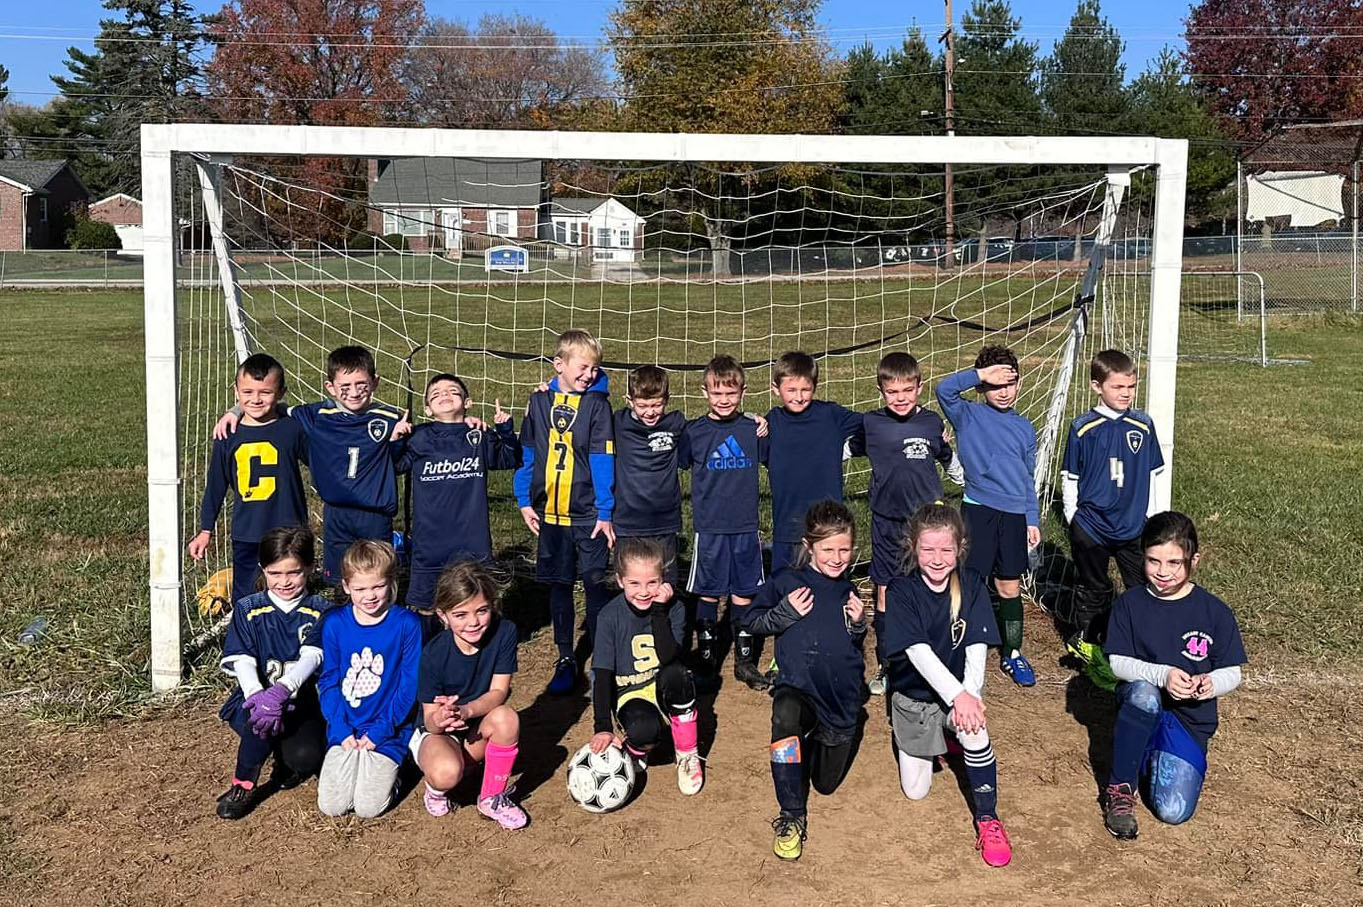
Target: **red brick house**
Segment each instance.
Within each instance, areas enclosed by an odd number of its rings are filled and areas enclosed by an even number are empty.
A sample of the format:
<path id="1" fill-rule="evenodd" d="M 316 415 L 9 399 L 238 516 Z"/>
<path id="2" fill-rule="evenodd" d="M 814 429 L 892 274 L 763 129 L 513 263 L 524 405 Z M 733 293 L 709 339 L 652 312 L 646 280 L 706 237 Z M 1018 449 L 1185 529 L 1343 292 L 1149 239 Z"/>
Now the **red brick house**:
<path id="1" fill-rule="evenodd" d="M 142 203 L 138 199 L 123 193 L 117 193 L 89 205 L 88 216 L 93 220 L 108 223 L 115 227 L 123 251 L 139 251 L 143 250 L 142 231 Z"/>
<path id="2" fill-rule="evenodd" d="M 0 250 L 11 251 L 64 247 L 66 243 L 64 232 L 70 225 L 69 215 L 86 211 L 89 200 L 89 191 L 66 161 L 0 160 Z"/>

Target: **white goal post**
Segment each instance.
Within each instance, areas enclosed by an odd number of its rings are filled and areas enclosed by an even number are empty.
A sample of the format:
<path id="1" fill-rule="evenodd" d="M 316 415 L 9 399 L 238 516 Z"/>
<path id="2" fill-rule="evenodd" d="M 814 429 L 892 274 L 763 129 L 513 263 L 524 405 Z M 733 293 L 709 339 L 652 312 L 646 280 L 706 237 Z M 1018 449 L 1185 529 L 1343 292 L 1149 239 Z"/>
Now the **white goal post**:
<path id="1" fill-rule="evenodd" d="M 529 157 L 573 162 L 750 162 L 756 164 L 853 165 L 961 165 L 1025 167 L 1077 166 L 1106 168 L 1117 175 L 1145 169 L 1153 175 L 1154 200 L 1148 240 L 1148 322 L 1137 338 L 1144 345 L 1143 404 L 1156 424 L 1167 469 L 1156 479 L 1156 504 L 1170 507 L 1174 451 L 1174 419 L 1187 141 L 1139 137 L 936 137 L 606 133 L 203 124 L 142 125 L 141 135 L 146 345 L 151 680 L 154 691 L 167 691 L 182 682 L 184 515 L 179 427 L 180 423 L 177 261 L 184 227 L 176 207 L 177 177 L 187 182 L 179 158 L 211 163 L 241 157 L 314 157 L 376 159 L 423 158 L 511 160 Z M 212 221 L 220 192 L 212 168 L 200 166 L 194 191 L 201 191 L 206 219 Z M 216 232 L 212 239 L 225 294 L 235 294 L 228 251 Z M 228 306 L 237 357 L 246 354 L 236 304 Z M 1110 178 L 1108 198 L 1120 200 L 1122 180 Z"/>

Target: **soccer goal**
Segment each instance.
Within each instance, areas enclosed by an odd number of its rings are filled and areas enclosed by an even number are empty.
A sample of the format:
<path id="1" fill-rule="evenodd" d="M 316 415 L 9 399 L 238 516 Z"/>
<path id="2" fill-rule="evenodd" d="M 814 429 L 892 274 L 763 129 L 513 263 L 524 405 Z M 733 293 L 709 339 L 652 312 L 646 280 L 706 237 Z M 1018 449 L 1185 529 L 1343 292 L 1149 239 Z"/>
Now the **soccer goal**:
<path id="1" fill-rule="evenodd" d="M 463 375 L 486 417 L 496 399 L 518 416 L 533 385 L 550 376 L 555 335 L 570 326 L 591 330 L 603 341 L 613 397 L 622 405 L 627 368 L 656 362 L 671 374 L 673 407 L 701 414 L 700 373 L 713 354 L 730 352 L 747 367 L 748 410 L 766 411 L 771 361 L 788 349 L 811 351 L 821 363 L 820 396 L 863 410 L 877 407 L 876 362 L 888 351 L 907 350 L 920 359 L 928 383 L 970 364 L 982 344 L 1008 344 L 1023 363 L 1020 410 L 1035 422 L 1041 442 L 1035 485 L 1048 512 L 1068 421 L 1091 405 L 1086 362 L 1096 349 L 1119 345 L 1141 362 L 1142 404 L 1156 420 L 1166 462 L 1172 464 L 1186 142 L 1148 138 L 918 137 L 633 134 L 178 124 L 143 126 L 152 686 L 161 691 L 181 682 L 190 639 L 203 638 L 213 623 L 194 608 L 194 591 L 212 571 L 231 564 L 223 522 L 214 534 L 221 547 L 196 563 L 183 554 L 203 489 L 213 422 L 230 404 L 234 366 L 250 352 L 267 351 L 285 364 L 291 400 L 321 398 L 325 355 L 332 347 L 355 342 L 374 350 L 381 378 L 380 399 L 418 413 L 426 379 L 441 370 Z M 850 460 L 847 485 L 854 507 L 864 507 L 866 462 Z M 493 516 L 497 548 L 516 540 L 521 526 Z M 1159 500 L 1169 503 L 1172 466 L 1160 477 Z M 494 504 L 515 514 L 507 484 Z"/>

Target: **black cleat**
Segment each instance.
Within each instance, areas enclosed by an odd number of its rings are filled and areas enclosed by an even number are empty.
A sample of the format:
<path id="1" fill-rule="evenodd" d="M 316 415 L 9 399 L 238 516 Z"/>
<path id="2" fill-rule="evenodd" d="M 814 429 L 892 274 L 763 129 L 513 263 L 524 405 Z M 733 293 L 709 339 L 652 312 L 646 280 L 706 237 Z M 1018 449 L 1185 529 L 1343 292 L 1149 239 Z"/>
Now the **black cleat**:
<path id="1" fill-rule="evenodd" d="M 1104 824 L 1108 831 L 1119 840 L 1131 840 L 1137 838 L 1138 826 L 1135 814 L 1135 795 L 1130 784 L 1109 784 L 1105 790 L 1104 803 Z"/>
<path id="2" fill-rule="evenodd" d="M 234 780 L 232 787 L 219 798 L 216 813 L 221 818 L 231 820 L 238 820 L 243 818 L 251 812 L 255 804 L 254 786 L 248 787 L 239 782 Z"/>
<path id="3" fill-rule="evenodd" d="M 771 682 L 753 662 L 736 658 L 734 662 L 734 678 L 743 682 L 751 688 L 758 691 L 765 691 L 770 688 Z"/>

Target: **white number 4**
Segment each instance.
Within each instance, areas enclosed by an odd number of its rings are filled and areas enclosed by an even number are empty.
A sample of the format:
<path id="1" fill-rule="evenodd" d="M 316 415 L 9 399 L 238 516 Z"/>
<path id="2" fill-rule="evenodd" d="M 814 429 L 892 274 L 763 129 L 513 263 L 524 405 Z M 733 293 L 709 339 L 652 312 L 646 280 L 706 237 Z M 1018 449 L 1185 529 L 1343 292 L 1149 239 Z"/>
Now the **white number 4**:
<path id="1" fill-rule="evenodd" d="M 1110 465 L 1110 478 L 1120 490 L 1124 485 L 1124 467 L 1122 461 L 1116 457 L 1111 457 L 1109 461 Z"/>
<path id="2" fill-rule="evenodd" d="M 353 479 L 357 475 L 360 447 L 348 447 L 348 459 L 347 478 Z M 1117 462 L 1114 457 L 1113 462 Z"/>

